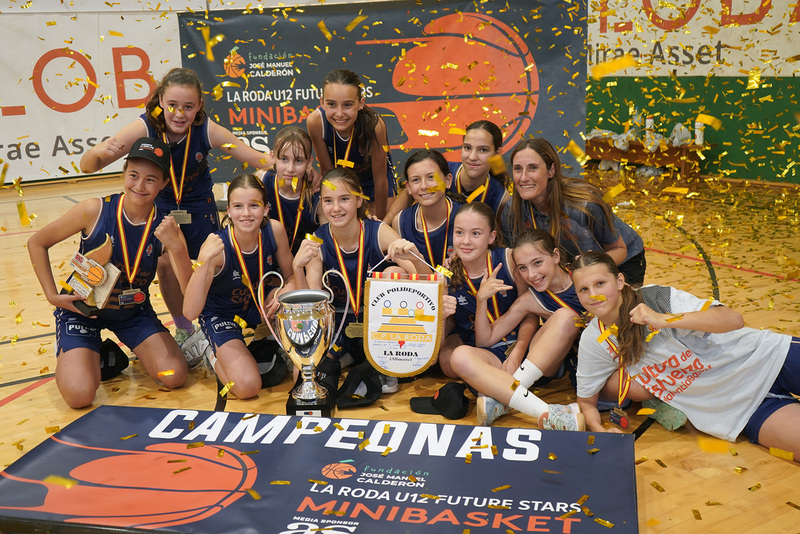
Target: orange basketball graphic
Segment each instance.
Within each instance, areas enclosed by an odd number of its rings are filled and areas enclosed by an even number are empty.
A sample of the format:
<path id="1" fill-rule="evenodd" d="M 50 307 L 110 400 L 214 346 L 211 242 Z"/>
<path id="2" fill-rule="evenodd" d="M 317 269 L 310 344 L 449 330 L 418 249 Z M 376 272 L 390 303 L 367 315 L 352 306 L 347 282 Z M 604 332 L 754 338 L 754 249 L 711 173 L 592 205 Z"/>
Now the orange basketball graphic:
<path id="1" fill-rule="evenodd" d="M 95 262 L 91 262 L 86 270 L 82 274 L 82 275 L 86 282 L 93 286 L 97 286 L 101 284 L 105 281 L 106 275 L 104 268 Z"/>
<path id="2" fill-rule="evenodd" d="M 345 479 L 350 477 L 356 473 L 357 469 L 352 464 L 340 463 L 332 463 L 324 466 L 321 472 L 324 477 L 334 479 Z"/>
<path id="3" fill-rule="evenodd" d="M 241 55 L 234 51 L 232 51 L 224 60 L 224 68 L 225 72 L 229 77 L 236 78 L 241 77 L 245 71 L 246 60 Z"/>
<path id="4" fill-rule="evenodd" d="M 18 482 L 41 485 L 45 489 L 42 504 L 25 509 L 50 514 L 62 521 L 122 527 L 161 529 L 195 522 L 214 515 L 244 496 L 256 481 L 257 468 L 251 457 L 240 455 L 238 450 L 223 446 L 208 445 L 188 450 L 185 443 L 167 443 L 151 445 L 140 451 L 131 451 L 83 446 L 53 437 L 52 439 L 69 448 L 73 448 L 74 454 L 86 453 L 91 459 L 70 469 L 67 475 L 79 483 L 70 488 L 37 480 L 23 479 L 4 472 L 3 476 Z M 98 515 L 98 502 L 105 502 L 102 516 Z M 12 506 L 2 506 L 6 509 L 24 509 Z"/>

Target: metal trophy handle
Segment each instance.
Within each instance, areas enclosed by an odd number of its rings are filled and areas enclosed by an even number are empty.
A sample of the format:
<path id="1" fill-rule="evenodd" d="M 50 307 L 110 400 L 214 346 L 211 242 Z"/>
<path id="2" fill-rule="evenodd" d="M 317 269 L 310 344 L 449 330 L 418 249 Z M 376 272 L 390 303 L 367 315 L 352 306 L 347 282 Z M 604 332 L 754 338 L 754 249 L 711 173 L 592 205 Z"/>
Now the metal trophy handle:
<path id="1" fill-rule="evenodd" d="M 343 280 L 347 298 L 345 300 L 345 309 L 339 326 L 334 337 L 332 338 L 334 344 L 338 340 L 345 322 L 349 308 L 350 299 L 351 295 L 348 282 L 342 273 L 333 269 L 330 269 L 322 274 L 322 284 L 327 289 L 330 294 L 330 297 L 327 303 L 332 303 L 334 296 L 334 290 L 326 283 L 326 276 L 332 273 L 338 275 Z"/>
<path id="2" fill-rule="evenodd" d="M 285 352 L 287 347 L 284 347 L 280 339 L 276 334 L 266 314 L 266 307 L 261 298 L 265 280 L 271 275 L 275 275 L 280 279 L 281 283 L 277 290 L 279 290 L 285 287 L 285 280 L 279 272 L 275 271 L 269 271 L 262 276 L 259 282 L 256 295 L 258 296 L 256 304 L 263 320 L 267 325 L 273 337 Z"/>

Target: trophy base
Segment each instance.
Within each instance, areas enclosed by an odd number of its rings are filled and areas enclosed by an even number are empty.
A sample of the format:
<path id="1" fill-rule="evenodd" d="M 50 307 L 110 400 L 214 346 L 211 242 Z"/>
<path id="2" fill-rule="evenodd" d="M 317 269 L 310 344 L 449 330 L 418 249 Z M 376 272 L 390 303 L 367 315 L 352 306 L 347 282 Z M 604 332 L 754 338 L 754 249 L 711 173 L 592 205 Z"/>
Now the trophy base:
<path id="1" fill-rule="evenodd" d="M 295 399 L 290 393 L 286 405 L 286 411 L 287 415 L 301 416 L 332 417 L 335 410 L 335 400 L 331 394 L 322 399 L 316 399 L 312 401 L 306 401 Z"/>

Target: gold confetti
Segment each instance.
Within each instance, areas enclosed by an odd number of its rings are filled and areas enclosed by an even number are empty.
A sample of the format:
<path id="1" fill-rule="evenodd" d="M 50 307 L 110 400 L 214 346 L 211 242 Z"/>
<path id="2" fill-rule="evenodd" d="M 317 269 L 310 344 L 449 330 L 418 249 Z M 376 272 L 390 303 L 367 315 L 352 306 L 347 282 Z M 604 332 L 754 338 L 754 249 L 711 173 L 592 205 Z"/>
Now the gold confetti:
<path id="1" fill-rule="evenodd" d="M 369 441 L 368 439 L 363 440 L 365 441 L 360 442 L 358 446 L 359 450 L 363 450 L 366 446 L 368 446 L 370 442 Z"/>
<path id="2" fill-rule="evenodd" d="M 68 478 L 55 475 L 48 475 L 43 481 L 44 483 L 57 485 L 65 487 L 67 490 L 78 484 L 78 481 Z"/>
<path id="3" fill-rule="evenodd" d="M 18 211 L 20 220 L 22 226 L 30 226 L 30 218 L 28 215 L 26 207 L 24 201 L 19 201 L 16 203 Z"/>
<path id="4" fill-rule="evenodd" d="M 598 448 L 591 448 L 593 449 L 588 449 L 587 452 L 588 454 L 593 455 L 601 450 Z"/>
<path id="5" fill-rule="evenodd" d="M 594 435 L 590 435 L 587 439 L 587 444 L 589 445 L 593 445 L 595 441 L 595 437 Z"/>
<path id="6" fill-rule="evenodd" d="M 618 71 L 623 70 L 629 67 L 637 65 L 636 59 L 630 54 L 623 55 L 624 56 L 600 63 L 592 67 L 591 77 L 597 80 Z"/>
<path id="7" fill-rule="evenodd" d="M 189 449 L 204 447 L 205 445 L 206 444 L 202 441 L 198 442 L 195 442 L 187 444 L 186 448 Z"/>
<path id="8" fill-rule="evenodd" d="M 449 130 L 449 134 L 455 135 L 459 135 L 463 136 L 466 135 L 466 130 L 462 128 L 452 127 Z"/>
<path id="9" fill-rule="evenodd" d="M 748 470 L 747 468 L 740 466 L 734 466 L 734 471 L 739 474 L 740 474 Z"/>
<path id="10" fill-rule="evenodd" d="M 323 481 L 311 479 L 309 479 L 309 482 L 319 485 L 327 485 L 328 483 L 327 481 Z"/>
<path id="11" fill-rule="evenodd" d="M 320 21 L 317 25 L 320 30 L 328 41 L 331 41 L 333 36 L 329 30 L 328 30 L 324 21 Z"/>
<path id="12" fill-rule="evenodd" d="M 125 436 L 120 438 L 120 440 L 127 440 L 138 436 L 138 434 L 133 434 L 131 435 Z"/>
<path id="13" fill-rule="evenodd" d="M 387 456 L 392 450 L 392 448 L 388 446 L 387 446 L 385 450 L 381 453 L 381 456 Z"/>
<path id="14" fill-rule="evenodd" d="M 599 518 L 595 518 L 594 521 L 604 526 L 609 528 L 613 528 L 614 524 L 606 520 Z"/>
<path id="15" fill-rule="evenodd" d="M 635 465 L 638 465 L 647 461 L 648 461 L 648 458 L 646 457 L 641 457 L 641 458 L 635 461 Z"/>
<path id="16" fill-rule="evenodd" d="M 240 456 L 256 454 L 260 452 L 260 450 L 254 450 L 250 451 L 240 451 Z"/>
<path id="17" fill-rule="evenodd" d="M 317 243 L 322 244 L 323 240 L 319 237 L 313 234 L 309 233 L 305 234 L 305 238 Z M 337 423 L 333 425 L 338 429 L 343 430 L 345 429 L 340 425 Z"/>
<path id="18" fill-rule="evenodd" d="M 229 381 L 228 383 L 224 385 L 224 386 L 219 392 L 219 396 L 221 397 L 225 397 L 230 390 L 234 385 L 234 381 Z"/>
<path id="19" fill-rule="evenodd" d="M 491 448 L 492 454 L 496 456 L 498 454 L 498 450 L 496 445 L 492 445 Z"/>
<path id="20" fill-rule="evenodd" d="M 613 198 L 617 196 L 625 190 L 624 184 L 620 183 L 615 186 L 608 191 L 604 194 L 603 199 L 606 203 L 611 203 Z"/>
<path id="21" fill-rule="evenodd" d="M 685 195 L 689 192 L 689 188 L 685 187 L 665 187 L 662 191 L 662 192 L 667 193 L 672 193 L 681 195 Z"/>
<path id="22" fill-rule="evenodd" d="M 495 509 L 506 510 L 510 509 L 510 506 L 496 505 L 491 505 L 491 504 L 486 507 L 490 509 Z"/>
<path id="23" fill-rule="evenodd" d="M 167 463 L 185 463 L 189 460 L 185 459 L 170 459 L 172 460 L 167 460 Z"/>
<path id="24" fill-rule="evenodd" d="M 226 452 L 222 449 L 219 449 L 217 453 L 217 458 L 222 458 L 224 456 L 224 452 Z"/>
<path id="25" fill-rule="evenodd" d="M 270 482 L 271 485 L 289 485 L 291 484 L 290 481 L 282 480 L 275 480 Z"/>
<path id="26" fill-rule="evenodd" d="M 606 300 L 606 297 L 603 295 L 590 295 L 590 299 L 591 298 L 594 300 L 601 302 Z M 608 331 L 610 332 L 610 328 Z"/>
<path id="27" fill-rule="evenodd" d="M 314 432 L 320 433 L 318 432 L 323 432 L 323 428 L 319 426 L 317 426 L 314 428 Z"/>
<path id="28" fill-rule="evenodd" d="M 796 509 L 800 510 L 800 505 L 798 505 L 790 501 L 787 501 L 786 504 Z"/>
<path id="29" fill-rule="evenodd" d="M 261 497 L 259 493 L 255 490 L 251 489 L 246 489 L 247 493 L 255 500 L 261 500 Z"/>
<path id="30" fill-rule="evenodd" d="M 648 334 L 645 339 L 645 342 L 647 342 L 651 341 L 653 337 L 659 333 L 660 333 L 660 330 L 654 330 L 649 333 Z"/>
<path id="31" fill-rule="evenodd" d="M 715 130 L 719 130 L 722 124 L 720 120 L 712 116 L 704 114 L 698 114 L 696 121 L 711 126 Z"/>
<path id="32" fill-rule="evenodd" d="M 794 456 L 793 452 L 774 447 L 770 447 L 769 450 L 770 454 L 779 458 L 785 459 L 790 461 L 794 461 Z"/>
<path id="33" fill-rule="evenodd" d="M 722 504 L 722 503 L 715 501 L 706 501 L 705 504 L 707 506 L 721 506 Z"/>
<path id="34" fill-rule="evenodd" d="M 668 314 L 672 316 L 665 320 L 668 323 L 674 322 L 683 319 L 684 315 L 685 314 Z"/>
<path id="35" fill-rule="evenodd" d="M 45 429 L 44 429 L 46 433 L 56 433 L 60 431 L 60 427 L 58 426 L 51 426 L 49 427 L 45 427 Z"/>
<path id="36" fill-rule="evenodd" d="M 388 434 L 390 432 L 391 426 L 392 425 L 386 424 L 385 424 L 383 428 L 383 432 L 384 434 Z"/>
<path id="37" fill-rule="evenodd" d="M 637 411 L 637 415 L 650 415 L 656 412 L 658 410 L 651 408 L 642 408 Z"/>
<path id="38" fill-rule="evenodd" d="M 367 19 L 368 17 L 364 15 L 360 15 L 356 17 L 345 27 L 346 32 L 351 32 L 355 27 L 363 21 Z"/>
<path id="39" fill-rule="evenodd" d="M 512 487 L 511 485 L 505 485 L 494 488 L 490 491 L 495 492 L 502 491 L 508 489 Z"/>
<path id="40" fill-rule="evenodd" d="M 12 446 L 16 447 L 17 449 L 21 451 L 23 450 L 23 446 L 22 444 L 25 440 L 25 438 L 24 438 L 12 443 Z"/>
<path id="41" fill-rule="evenodd" d="M 663 468 L 665 468 L 667 467 L 665 463 L 661 460 L 660 459 L 656 459 L 655 462 L 660 466 Z"/>
<path id="42" fill-rule="evenodd" d="M 467 453 L 465 456 L 465 463 L 470 464 L 472 460 L 472 453 Z"/>
<path id="43" fill-rule="evenodd" d="M 588 517 L 590 517 L 594 516 L 593 512 L 587 507 L 586 506 L 582 506 L 581 509 L 584 514 Z"/>
<path id="44" fill-rule="evenodd" d="M 556 454 L 551 452 L 551 453 L 548 454 L 548 459 L 552 460 L 556 460 L 557 459 L 557 455 Z"/>
<path id="45" fill-rule="evenodd" d="M 562 519 L 566 519 L 575 515 L 576 513 L 577 515 L 577 510 L 575 510 L 573 509 L 559 517 Z"/>
<path id="46" fill-rule="evenodd" d="M 702 520 L 702 517 L 698 509 L 692 509 L 693 517 L 694 515 L 695 520 Z"/>
<path id="47" fill-rule="evenodd" d="M 420 494 L 421 497 L 424 497 L 433 500 L 438 500 L 440 497 L 438 495 L 426 494 Z"/>
<path id="48" fill-rule="evenodd" d="M 761 483 L 756 483 L 756 484 L 748 488 L 748 490 L 752 492 L 756 491 L 762 487 Z"/>
<path id="49" fill-rule="evenodd" d="M 586 164 L 591 158 L 577 145 L 574 140 L 570 140 L 567 146 L 567 150 L 574 156 L 578 163 L 582 166 Z"/>
<path id="50" fill-rule="evenodd" d="M 655 488 L 658 491 L 663 493 L 665 490 L 658 482 L 654 481 L 652 483 L 651 481 L 651 486 Z"/>
<path id="51" fill-rule="evenodd" d="M 322 185 L 326 186 L 327 187 L 333 191 L 334 191 L 338 188 L 332 182 L 326 179 L 322 181 Z"/>
<path id="52" fill-rule="evenodd" d="M 729 444 L 722 440 L 708 436 L 697 435 L 697 440 L 698 446 L 702 451 L 712 453 L 725 453 L 728 449 Z"/>
<path id="53" fill-rule="evenodd" d="M 191 466 L 186 466 L 188 467 L 184 467 L 175 471 L 173 471 L 173 474 L 179 474 L 179 473 L 187 471 L 191 469 Z"/>
<path id="54" fill-rule="evenodd" d="M 501 154 L 495 154 L 488 159 L 488 164 L 489 162 L 491 168 L 491 172 L 496 175 L 500 175 L 506 172 L 507 168 L 505 162 Z"/>

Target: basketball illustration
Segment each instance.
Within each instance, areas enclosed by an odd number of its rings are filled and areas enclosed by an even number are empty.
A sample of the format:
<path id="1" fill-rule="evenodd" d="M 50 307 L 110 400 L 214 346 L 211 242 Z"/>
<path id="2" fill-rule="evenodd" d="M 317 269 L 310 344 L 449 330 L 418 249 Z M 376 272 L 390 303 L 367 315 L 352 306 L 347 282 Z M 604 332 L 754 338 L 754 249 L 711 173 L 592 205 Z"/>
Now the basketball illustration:
<path id="1" fill-rule="evenodd" d="M 241 77 L 245 71 L 246 60 L 239 54 L 235 51 L 232 51 L 224 60 L 224 69 L 227 76 L 234 78 Z"/>
<path id="2" fill-rule="evenodd" d="M 327 478 L 336 479 L 345 479 L 350 477 L 358 471 L 352 464 L 338 463 L 332 463 L 324 466 L 321 471 L 322 475 Z"/>

